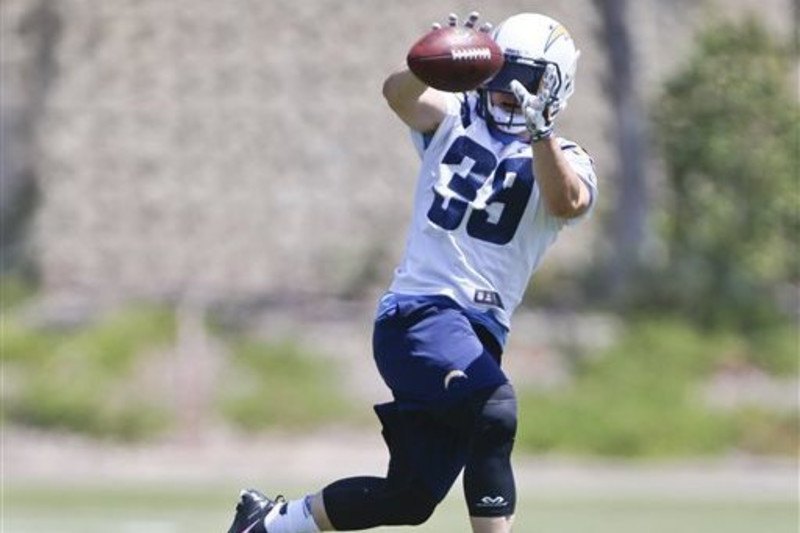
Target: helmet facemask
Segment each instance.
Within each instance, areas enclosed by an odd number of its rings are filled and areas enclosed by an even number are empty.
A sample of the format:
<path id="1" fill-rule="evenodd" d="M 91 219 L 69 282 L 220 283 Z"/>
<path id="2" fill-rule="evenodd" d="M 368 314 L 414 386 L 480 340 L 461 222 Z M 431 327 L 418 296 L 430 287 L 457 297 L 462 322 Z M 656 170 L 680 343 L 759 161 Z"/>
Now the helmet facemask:
<path id="1" fill-rule="evenodd" d="M 535 94 L 539 89 L 540 82 L 548 62 L 524 57 L 514 54 L 506 53 L 504 67 L 480 89 L 487 120 L 491 121 L 493 126 L 497 127 L 501 132 L 517 135 L 524 133 L 526 129 L 526 123 L 524 115 L 519 107 L 509 110 L 502 106 L 496 105 L 492 100 L 490 93 L 495 92 L 507 94 L 513 94 L 510 88 L 510 82 L 517 79 L 531 94 Z"/>

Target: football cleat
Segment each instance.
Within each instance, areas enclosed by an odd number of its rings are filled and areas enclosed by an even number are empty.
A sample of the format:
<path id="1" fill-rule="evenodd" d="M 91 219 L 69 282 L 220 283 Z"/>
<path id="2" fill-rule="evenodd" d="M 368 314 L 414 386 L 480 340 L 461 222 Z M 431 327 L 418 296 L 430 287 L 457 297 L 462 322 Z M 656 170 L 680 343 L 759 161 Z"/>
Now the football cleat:
<path id="1" fill-rule="evenodd" d="M 277 496 L 273 501 L 260 492 L 254 489 L 241 490 L 240 499 L 236 507 L 236 513 L 232 524 L 227 533 L 266 533 L 264 522 L 265 517 L 279 504 L 285 502 L 283 496 Z"/>

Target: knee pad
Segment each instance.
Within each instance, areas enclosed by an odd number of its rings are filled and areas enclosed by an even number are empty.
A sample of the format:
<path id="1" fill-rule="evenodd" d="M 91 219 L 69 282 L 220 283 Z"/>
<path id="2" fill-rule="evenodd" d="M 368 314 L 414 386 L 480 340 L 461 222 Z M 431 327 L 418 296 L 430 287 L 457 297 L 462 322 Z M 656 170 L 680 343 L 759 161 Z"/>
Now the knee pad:
<path id="1" fill-rule="evenodd" d="M 505 443 L 512 444 L 515 438 L 517 429 L 517 403 L 514 389 L 510 384 L 506 383 L 495 390 L 481 407 L 478 415 L 475 439 L 475 444 L 483 447 L 501 445 Z"/>
<path id="2" fill-rule="evenodd" d="M 469 459 L 464 472 L 464 490 L 470 515 L 477 517 L 511 516 L 514 512 L 516 501 L 516 492 L 514 478 L 510 460 L 517 428 L 517 405 L 513 389 L 509 383 L 496 389 L 486 401 L 481 405 Z"/>

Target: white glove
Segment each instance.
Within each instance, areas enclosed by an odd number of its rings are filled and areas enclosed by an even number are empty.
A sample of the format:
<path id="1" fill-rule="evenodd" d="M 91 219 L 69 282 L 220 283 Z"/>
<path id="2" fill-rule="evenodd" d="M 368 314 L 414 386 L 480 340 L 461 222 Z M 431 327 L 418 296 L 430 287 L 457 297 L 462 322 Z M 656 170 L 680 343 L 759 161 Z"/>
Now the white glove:
<path id="1" fill-rule="evenodd" d="M 536 141 L 550 137 L 553 133 L 553 119 L 560 107 L 556 98 L 551 95 L 558 81 L 556 67 L 551 64 L 546 66 L 536 94 L 531 94 L 519 81 L 514 80 L 510 83 L 510 87 L 521 108 L 525 118 L 527 128 L 532 137 L 532 141 Z"/>
<path id="2" fill-rule="evenodd" d="M 467 28 L 474 28 L 480 14 L 476 11 L 474 11 L 469 14 L 467 19 L 463 25 Z M 452 12 L 448 17 L 448 26 L 454 27 L 458 25 L 458 16 Z M 486 33 L 490 32 L 492 29 L 492 24 L 488 22 L 484 22 L 480 27 L 479 30 Z M 439 29 L 443 26 L 436 21 L 432 26 L 433 30 Z"/>

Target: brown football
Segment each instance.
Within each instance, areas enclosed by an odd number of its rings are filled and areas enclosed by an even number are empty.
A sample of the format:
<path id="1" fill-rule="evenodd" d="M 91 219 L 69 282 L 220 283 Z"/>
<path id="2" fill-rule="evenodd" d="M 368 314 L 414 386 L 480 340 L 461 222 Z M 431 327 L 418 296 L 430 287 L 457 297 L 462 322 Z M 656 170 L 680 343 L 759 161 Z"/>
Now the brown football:
<path id="1" fill-rule="evenodd" d="M 446 26 L 432 31 L 425 35 L 410 48 L 407 57 L 407 65 L 414 75 L 430 87 L 449 92 L 460 92 L 475 89 L 490 79 L 502 68 L 504 61 L 502 52 L 499 47 L 488 33 L 464 27 Z"/>

